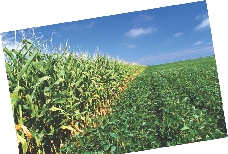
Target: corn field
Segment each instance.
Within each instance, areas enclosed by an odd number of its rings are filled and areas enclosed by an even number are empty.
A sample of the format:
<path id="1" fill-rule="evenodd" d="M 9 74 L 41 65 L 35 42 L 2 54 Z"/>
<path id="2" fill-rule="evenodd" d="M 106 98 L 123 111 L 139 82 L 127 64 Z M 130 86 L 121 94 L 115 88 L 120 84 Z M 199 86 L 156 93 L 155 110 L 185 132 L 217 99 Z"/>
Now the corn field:
<path id="1" fill-rule="evenodd" d="M 82 53 L 76 56 L 73 51 L 67 56 L 67 47 L 62 54 L 50 54 L 44 53 L 32 42 L 25 39 L 22 40 L 23 46 L 21 50 L 3 48 L 5 55 L 5 64 L 8 81 L 14 119 L 20 153 L 36 153 L 43 154 L 60 153 L 59 149 L 67 143 L 72 141 L 73 136 L 81 134 L 86 136 L 88 128 L 93 128 L 102 127 L 105 116 L 112 114 L 113 100 L 118 100 L 119 96 L 126 88 L 129 83 L 140 73 L 147 67 L 145 66 L 129 64 L 123 61 L 113 59 L 106 55 L 102 55 L 95 53 L 93 57 L 86 53 Z M 73 143 L 76 144 L 80 146 L 80 143 Z"/>

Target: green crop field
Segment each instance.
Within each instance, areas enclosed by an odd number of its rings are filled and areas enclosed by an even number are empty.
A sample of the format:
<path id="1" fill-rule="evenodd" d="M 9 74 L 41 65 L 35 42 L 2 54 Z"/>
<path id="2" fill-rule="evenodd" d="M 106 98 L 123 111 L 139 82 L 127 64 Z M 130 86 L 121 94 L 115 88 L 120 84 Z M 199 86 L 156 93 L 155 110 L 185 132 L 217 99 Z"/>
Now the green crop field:
<path id="1" fill-rule="evenodd" d="M 227 133 L 216 66 L 215 57 L 209 57 L 148 67 L 136 64 L 130 64 L 123 61 L 113 59 L 106 55 L 100 55 L 96 52 L 93 57 L 86 53 L 76 56 L 72 53 L 67 57 L 65 53 L 61 54 L 45 54 L 41 52 L 40 48 L 27 40 L 23 40 L 23 49 L 17 50 L 4 48 L 7 75 L 11 97 L 12 109 L 17 135 L 20 153 L 38 153 L 42 154 L 61 153 L 122 153 L 147 150 L 161 147 L 215 139 L 226 137 Z"/>

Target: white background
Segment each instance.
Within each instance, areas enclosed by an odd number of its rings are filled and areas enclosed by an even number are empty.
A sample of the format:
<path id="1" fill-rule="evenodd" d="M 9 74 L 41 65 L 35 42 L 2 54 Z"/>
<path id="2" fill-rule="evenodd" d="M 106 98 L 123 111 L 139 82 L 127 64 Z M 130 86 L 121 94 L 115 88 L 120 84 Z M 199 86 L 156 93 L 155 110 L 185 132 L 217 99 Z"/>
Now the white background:
<path id="1" fill-rule="evenodd" d="M 43 26 L 86 19 L 112 15 L 161 7 L 195 2 L 198 0 L 161 0 L 157 1 L 145 0 L 108 0 L 85 0 L 80 2 L 73 0 L 41 0 L 37 1 L 25 0 L 5 0 L 7 1 L 0 0 L 0 33 L 22 29 Z M 226 95 L 228 86 L 227 81 L 226 67 L 228 64 L 226 56 L 226 52 L 228 52 L 227 43 L 227 29 L 228 27 L 226 13 L 228 9 L 227 9 L 225 1 L 206 0 L 208 10 L 214 48 L 221 91 L 224 108 L 225 116 L 228 117 L 228 95 Z M 17 154 L 18 152 L 14 126 L 8 88 L 8 82 L 6 76 L 2 48 L 2 44 L 0 41 L 0 68 L 1 76 L 0 96 L 1 100 L 0 115 L 0 149 L 0 153 L 13 153 Z M 224 139 L 219 139 L 215 140 L 176 146 L 172 147 L 164 148 L 141 152 L 137 152 L 138 154 L 145 153 L 173 153 L 177 154 L 190 153 L 212 153 L 228 151 L 226 146 L 228 142 L 228 138 Z M 225 122 L 227 123 L 227 117 Z"/>

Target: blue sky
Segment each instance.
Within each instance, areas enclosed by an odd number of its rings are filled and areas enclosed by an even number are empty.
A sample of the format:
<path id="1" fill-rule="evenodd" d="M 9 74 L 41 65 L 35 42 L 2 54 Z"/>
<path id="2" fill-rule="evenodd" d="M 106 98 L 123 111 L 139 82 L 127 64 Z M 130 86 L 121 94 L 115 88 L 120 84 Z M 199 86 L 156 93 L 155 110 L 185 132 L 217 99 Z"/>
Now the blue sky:
<path id="1" fill-rule="evenodd" d="M 78 21 L 34 28 L 34 33 L 37 38 L 42 36 L 41 40 L 48 40 L 48 46 L 53 48 L 61 45 L 64 47 L 67 41 L 71 49 L 69 51 L 73 49 L 75 52 L 86 51 L 92 55 L 98 47 L 100 53 L 107 54 L 112 57 L 121 59 L 132 63 L 136 63 L 144 65 L 153 65 L 178 61 L 214 55 L 211 32 L 206 2 L 205 1 L 165 7 L 142 11 L 121 14 Z M 15 38 L 14 31 L 2 34 L 3 38 L 3 46 L 8 46 Z M 24 32 L 29 35 L 26 37 L 32 37 L 32 29 L 28 29 Z M 16 39 L 17 43 L 21 40 L 20 31 L 17 31 Z"/>

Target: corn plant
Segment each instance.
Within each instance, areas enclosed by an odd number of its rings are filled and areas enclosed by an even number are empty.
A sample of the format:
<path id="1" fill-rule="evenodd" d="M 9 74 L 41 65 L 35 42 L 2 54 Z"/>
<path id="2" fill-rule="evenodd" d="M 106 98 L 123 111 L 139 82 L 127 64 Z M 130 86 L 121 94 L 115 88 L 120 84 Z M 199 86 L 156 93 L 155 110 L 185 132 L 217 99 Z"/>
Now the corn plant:
<path id="1" fill-rule="evenodd" d="M 5 63 L 9 85 L 9 90 L 11 94 L 12 109 L 17 129 L 26 128 L 31 135 L 29 137 L 22 129 L 21 134 L 17 132 L 18 138 L 21 146 L 20 149 L 24 153 L 28 152 L 33 153 L 57 153 L 59 148 L 66 143 L 66 140 L 71 140 L 72 135 L 81 133 L 85 135 L 88 127 L 96 125 L 102 125 L 102 122 L 94 122 L 101 112 L 111 112 L 111 107 L 113 99 L 117 99 L 120 94 L 118 89 L 127 85 L 128 81 L 133 80 L 131 79 L 146 68 L 139 65 L 128 65 L 121 61 L 116 60 L 105 55 L 101 56 L 96 52 L 93 58 L 87 53 L 82 53 L 76 56 L 72 51 L 67 56 L 67 46 L 64 50 L 62 54 L 53 54 L 41 52 L 41 49 L 32 42 L 24 39 L 22 49 L 19 50 L 3 48 L 6 55 L 6 63 Z"/>

